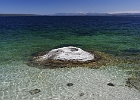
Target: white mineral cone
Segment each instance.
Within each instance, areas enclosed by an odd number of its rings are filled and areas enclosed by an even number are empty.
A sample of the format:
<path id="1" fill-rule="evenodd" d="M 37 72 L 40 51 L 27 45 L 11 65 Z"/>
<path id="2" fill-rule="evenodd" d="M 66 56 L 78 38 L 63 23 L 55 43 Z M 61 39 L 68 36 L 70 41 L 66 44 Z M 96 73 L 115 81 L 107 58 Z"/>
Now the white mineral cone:
<path id="1" fill-rule="evenodd" d="M 69 47 L 64 47 L 56 49 L 51 50 L 51 51 L 44 55 L 39 57 L 38 61 L 41 61 L 49 59 L 56 60 L 71 61 L 81 61 L 82 62 L 94 60 L 94 54 L 91 54 L 79 48 L 71 46 L 67 46 Z"/>

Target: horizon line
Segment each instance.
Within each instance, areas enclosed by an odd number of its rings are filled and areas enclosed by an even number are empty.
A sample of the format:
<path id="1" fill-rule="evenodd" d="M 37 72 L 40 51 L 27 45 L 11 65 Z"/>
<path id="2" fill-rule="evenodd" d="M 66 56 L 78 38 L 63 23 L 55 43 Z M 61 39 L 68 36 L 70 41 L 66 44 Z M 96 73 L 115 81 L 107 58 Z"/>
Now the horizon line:
<path id="1" fill-rule="evenodd" d="M 88 14 L 86 15 L 91 14 L 110 14 L 108 15 L 117 14 L 140 14 L 140 11 L 136 12 L 135 11 L 133 12 L 128 12 L 130 11 L 124 12 L 126 11 L 123 11 L 119 12 L 109 12 L 99 13 L 93 12 L 95 13 L 89 12 L 85 12 L 87 13 L 82 12 L 74 13 L 68 13 L 70 12 L 66 13 L 68 12 L 63 12 L 50 14 L 42 14 L 28 13 L 0 13 L 0 15 L 4 14 L 2 15 L 6 14 L 4 15 L 8 14 L 7 15 L 9 14 L 10 15 L 14 14 L 13 15 L 17 14 L 15 15 L 51 15 L 64 14 L 80 14 L 78 15 L 82 14 L 80 15 Z"/>

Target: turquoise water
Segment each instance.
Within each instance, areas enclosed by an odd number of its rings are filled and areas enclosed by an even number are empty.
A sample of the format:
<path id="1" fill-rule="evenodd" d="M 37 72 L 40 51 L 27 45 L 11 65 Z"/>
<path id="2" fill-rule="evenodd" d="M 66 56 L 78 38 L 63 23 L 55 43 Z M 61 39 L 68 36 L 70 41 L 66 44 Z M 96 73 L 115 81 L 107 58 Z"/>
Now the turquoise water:
<path id="1" fill-rule="evenodd" d="M 35 16 L 31 17 L 0 17 L 0 77 L 1 75 L 0 81 L 2 86 L 0 95 L 4 98 L 9 98 L 6 91 L 8 91 L 9 94 L 13 92 L 9 91 L 14 83 L 18 86 L 18 80 L 30 77 L 36 73 L 41 73 L 42 69 L 33 68 L 25 64 L 32 55 L 38 52 L 47 51 L 55 48 L 72 45 L 73 46 L 79 47 L 85 50 L 90 51 L 98 51 L 110 54 L 117 58 L 121 58 L 125 61 L 123 63 L 119 62 L 116 66 L 125 70 L 131 75 L 132 74 L 135 76 L 139 76 L 140 64 L 140 17 L 126 16 L 117 16 L 87 17 L 58 17 L 52 16 L 54 17 L 40 16 Z M 4 87 L 2 83 L 7 82 Z M 29 71 L 34 70 L 34 73 Z M 25 88 L 26 86 L 21 87 Z"/>

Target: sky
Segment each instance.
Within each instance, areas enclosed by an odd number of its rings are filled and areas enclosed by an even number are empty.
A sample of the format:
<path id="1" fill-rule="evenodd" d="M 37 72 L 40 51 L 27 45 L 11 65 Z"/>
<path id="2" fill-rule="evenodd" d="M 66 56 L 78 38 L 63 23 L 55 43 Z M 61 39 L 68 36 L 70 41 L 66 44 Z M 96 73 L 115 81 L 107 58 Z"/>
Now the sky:
<path id="1" fill-rule="evenodd" d="M 0 0 L 0 14 L 40 14 L 44 15 L 47 14 L 64 13 L 112 13 L 129 12 L 136 12 L 134 13 L 140 12 L 140 0 Z"/>

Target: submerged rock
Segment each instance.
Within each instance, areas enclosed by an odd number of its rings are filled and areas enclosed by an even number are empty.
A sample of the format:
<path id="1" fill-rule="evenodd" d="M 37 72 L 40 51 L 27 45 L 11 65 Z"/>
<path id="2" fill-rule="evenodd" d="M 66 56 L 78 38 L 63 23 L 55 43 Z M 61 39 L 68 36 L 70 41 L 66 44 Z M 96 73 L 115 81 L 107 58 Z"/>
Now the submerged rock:
<path id="1" fill-rule="evenodd" d="M 128 78 L 126 82 L 126 83 L 128 87 L 133 87 L 140 91 L 140 78 Z"/>
<path id="2" fill-rule="evenodd" d="M 73 83 L 67 83 L 67 85 L 68 87 L 73 86 Z"/>
<path id="3" fill-rule="evenodd" d="M 39 89 L 33 89 L 35 90 L 31 90 L 28 92 L 32 95 L 36 94 L 37 93 L 41 92 L 41 90 Z"/>
<path id="4" fill-rule="evenodd" d="M 84 96 L 84 93 L 80 93 L 79 96 Z"/>
<path id="5" fill-rule="evenodd" d="M 111 86 L 116 86 L 112 83 L 109 83 L 106 85 Z"/>

